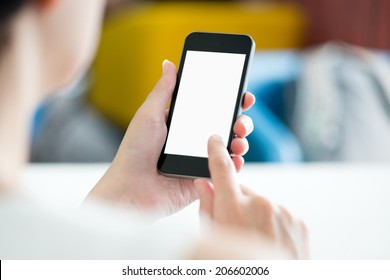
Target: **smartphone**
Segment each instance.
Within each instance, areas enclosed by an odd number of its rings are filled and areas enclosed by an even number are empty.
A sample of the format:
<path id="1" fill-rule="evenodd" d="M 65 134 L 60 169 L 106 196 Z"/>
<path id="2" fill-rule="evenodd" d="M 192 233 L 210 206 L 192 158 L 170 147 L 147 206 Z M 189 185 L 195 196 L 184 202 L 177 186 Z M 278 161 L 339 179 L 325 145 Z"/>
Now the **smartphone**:
<path id="1" fill-rule="evenodd" d="M 167 120 L 168 133 L 157 166 L 160 173 L 169 176 L 191 178 L 209 178 L 207 146 L 209 137 L 215 134 L 221 136 L 228 150 L 234 136 L 233 126 L 238 116 L 241 112 L 241 104 L 247 83 L 246 79 L 249 65 L 254 53 L 255 44 L 250 36 L 235 34 L 207 33 L 195 32 L 188 35 L 185 42 L 177 77 L 177 82 L 173 94 Z"/>

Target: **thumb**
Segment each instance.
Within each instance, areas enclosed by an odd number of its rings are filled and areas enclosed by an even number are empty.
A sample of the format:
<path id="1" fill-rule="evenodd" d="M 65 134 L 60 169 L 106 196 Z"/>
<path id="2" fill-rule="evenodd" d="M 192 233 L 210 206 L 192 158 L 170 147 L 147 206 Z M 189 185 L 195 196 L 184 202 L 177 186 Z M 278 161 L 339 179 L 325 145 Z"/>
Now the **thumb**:
<path id="1" fill-rule="evenodd" d="M 163 112 L 163 114 L 158 114 L 165 119 L 165 112 L 167 108 L 168 104 L 171 99 L 172 95 L 176 82 L 176 68 L 174 64 L 168 60 L 164 60 L 163 63 L 162 76 L 152 91 L 148 96 L 146 100 L 144 105 L 154 112 Z"/>
<path id="2" fill-rule="evenodd" d="M 200 213 L 210 218 L 210 219 L 213 218 L 213 209 L 214 191 L 213 187 L 209 181 L 202 179 L 196 179 L 194 182 L 195 188 L 198 194 L 200 202 Z"/>
<path id="3" fill-rule="evenodd" d="M 175 65 L 167 60 L 163 61 L 163 72 L 162 76 L 152 91 L 148 96 L 133 118 L 123 139 L 120 150 L 117 154 L 122 154 L 124 149 L 126 155 L 130 150 L 132 152 L 131 157 L 140 162 L 139 167 L 143 167 L 141 163 L 147 164 L 145 168 L 156 168 L 156 164 L 165 140 L 166 134 L 166 109 L 171 97 L 176 81 L 176 70 Z"/>

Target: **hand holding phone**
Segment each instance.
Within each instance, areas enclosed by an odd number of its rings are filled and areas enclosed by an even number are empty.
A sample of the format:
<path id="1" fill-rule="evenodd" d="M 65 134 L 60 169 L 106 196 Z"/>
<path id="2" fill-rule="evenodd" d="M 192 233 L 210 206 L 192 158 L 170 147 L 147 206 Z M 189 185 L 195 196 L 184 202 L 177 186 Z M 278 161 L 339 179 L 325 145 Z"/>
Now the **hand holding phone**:
<path id="1" fill-rule="evenodd" d="M 248 67 L 254 52 L 254 41 L 248 36 L 244 35 L 209 33 L 192 33 L 186 38 L 176 84 L 167 121 L 168 133 L 166 141 L 161 153 L 157 168 L 163 175 L 194 178 L 199 177 L 210 177 L 207 160 L 207 142 L 210 136 L 215 134 L 221 136 L 227 149 L 230 149 L 230 145 L 234 136 L 233 126 L 240 112 L 240 107 L 246 86 L 246 79 Z"/>
<path id="2" fill-rule="evenodd" d="M 193 180 L 163 176 L 157 170 L 157 163 L 167 135 L 166 114 L 166 109 L 171 98 L 176 84 L 177 74 L 175 66 L 170 61 L 164 61 L 162 74 L 161 78 L 131 121 L 115 158 L 113 162 L 105 174 L 88 196 L 110 201 L 143 210 L 156 212 L 162 217 L 173 214 L 182 209 L 199 197 L 195 190 Z M 234 126 L 234 133 L 238 136 L 232 141 L 231 150 L 236 155 L 232 158 L 238 171 L 243 165 L 242 156 L 246 153 L 248 146 L 246 138 L 251 132 L 253 127 L 251 118 L 242 114 L 237 120 Z M 242 105 L 242 111 L 249 110 L 256 100 L 252 94 L 246 92 Z"/>

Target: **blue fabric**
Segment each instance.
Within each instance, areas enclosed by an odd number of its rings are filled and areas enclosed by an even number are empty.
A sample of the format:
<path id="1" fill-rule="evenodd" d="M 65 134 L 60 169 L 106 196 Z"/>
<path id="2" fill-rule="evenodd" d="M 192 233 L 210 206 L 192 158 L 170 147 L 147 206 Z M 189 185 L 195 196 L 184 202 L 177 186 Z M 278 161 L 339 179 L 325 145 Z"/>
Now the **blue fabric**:
<path id="1" fill-rule="evenodd" d="M 303 154 L 298 141 L 294 135 L 289 129 L 285 123 L 285 90 L 287 86 L 296 80 L 300 67 L 300 62 L 299 55 L 293 52 L 260 52 L 255 55 L 249 76 L 248 90 L 255 95 L 257 100 L 255 106 L 245 114 L 251 116 L 255 126 L 255 130 L 248 138 L 250 145 L 249 153 L 245 156 L 245 160 L 251 162 L 300 162 L 303 158 Z"/>
<path id="2" fill-rule="evenodd" d="M 38 107 L 35 112 L 34 116 L 33 116 L 31 133 L 30 138 L 31 143 L 39 134 L 42 128 L 42 125 L 44 121 L 46 118 L 47 113 L 50 107 L 50 106 L 49 102 L 46 101 L 41 104 Z"/>
<path id="3" fill-rule="evenodd" d="M 270 162 L 300 162 L 303 158 L 301 149 L 296 138 L 286 126 L 263 102 L 259 100 L 254 108 L 249 111 L 248 114 L 253 119 L 255 126 L 255 130 L 248 138 L 250 145 L 250 149 L 248 153 L 245 157 L 245 160 L 251 162 L 255 161 Z"/>

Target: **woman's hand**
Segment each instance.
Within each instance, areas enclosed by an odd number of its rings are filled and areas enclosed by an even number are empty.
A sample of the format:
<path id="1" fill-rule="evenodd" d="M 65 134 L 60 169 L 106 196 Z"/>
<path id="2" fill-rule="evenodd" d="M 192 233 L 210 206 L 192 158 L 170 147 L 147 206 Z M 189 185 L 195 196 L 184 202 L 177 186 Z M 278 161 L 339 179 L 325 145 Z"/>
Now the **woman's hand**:
<path id="1" fill-rule="evenodd" d="M 116 156 L 110 168 L 88 196 L 112 201 L 123 205 L 134 206 L 139 209 L 153 211 L 161 216 L 165 216 L 174 213 L 188 205 L 199 197 L 194 187 L 193 180 L 185 179 L 169 178 L 161 175 L 157 170 L 157 162 L 166 138 L 167 131 L 166 120 L 167 113 L 166 108 L 171 99 L 176 80 L 176 67 L 170 62 L 164 60 L 162 77 L 144 103 L 139 109 L 130 124 Z M 250 117 L 242 115 L 238 119 L 234 126 L 234 133 L 238 136 L 232 141 L 231 150 L 234 155 L 233 160 L 236 170 L 240 170 L 244 162 L 242 157 L 248 150 L 248 143 L 245 138 L 253 129 L 253 124 Z M 249 109 L 255 102 L 254 96 L 246 92 L 242 106 L 243 110 Z"/>
<path id="2" fill-rule="evenodd" d="M 256 194 L 254 192 L 238 183 L 237 174 L 234 165 L 219 136 L 212 136 L 208 142 L 209 165 L 212 183 L 203 179 L 199 179 L 195 181 L 195 186 L 199 195 L 201 212 L 207 215 L 212 222 L 212 226 L 219 232 L 225 232 L 231 230 L 242 235 L 242 239 L 249 239 L 257 236 L 263 243 L 268 252 L 261 255 L 264 257 L 270 256 L 278 258 L 308 258 L 307 229 L 302 221 L 293 217 L 285 208 L 278 206 L 272 205 L 267 199 Z M 274 254 L 279 251 L 279 255 Z"/>

